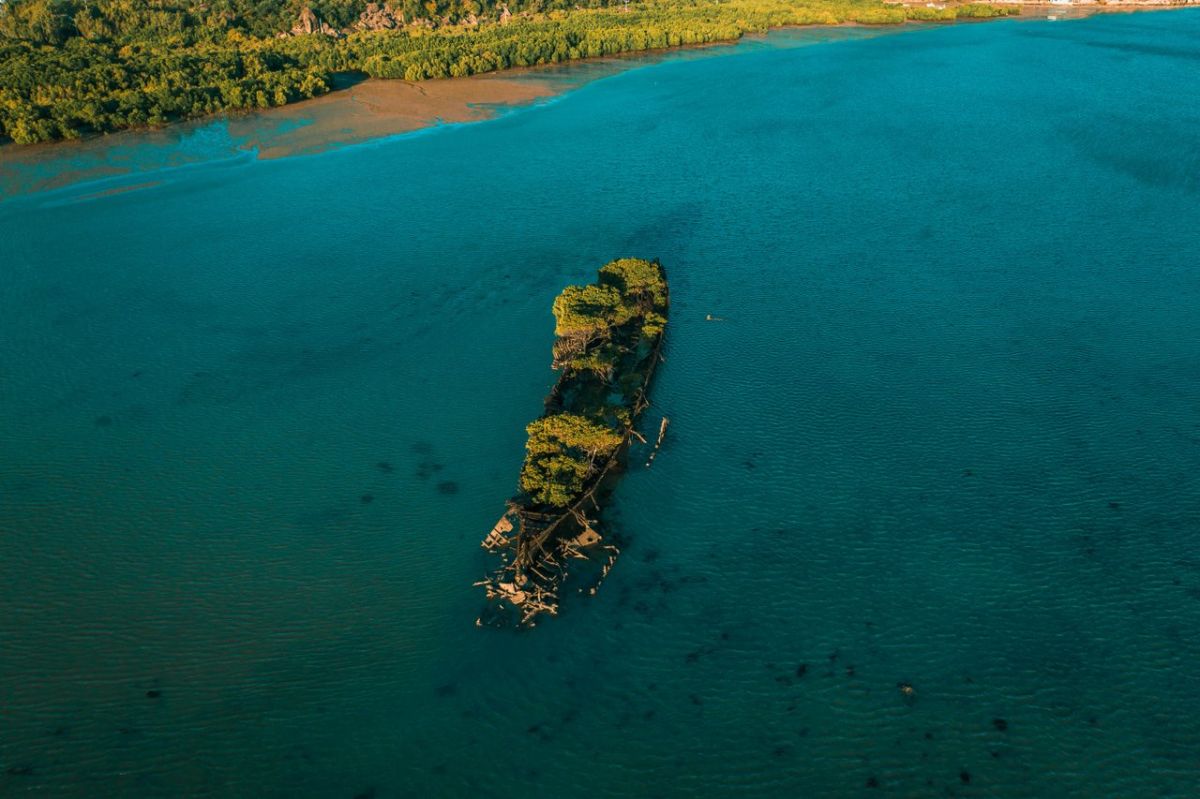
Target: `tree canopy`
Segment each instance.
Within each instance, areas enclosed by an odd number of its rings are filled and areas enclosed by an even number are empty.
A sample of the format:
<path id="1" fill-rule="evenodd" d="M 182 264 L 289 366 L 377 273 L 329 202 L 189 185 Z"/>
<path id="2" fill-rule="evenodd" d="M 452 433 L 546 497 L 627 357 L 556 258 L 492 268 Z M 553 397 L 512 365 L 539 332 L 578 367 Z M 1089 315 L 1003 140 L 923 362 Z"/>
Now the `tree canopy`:
<path id="1" fill-rule="evenodd" d="M 555 367 L 564 370 L 555 395 L 563 405 L 527 426 L 526 458 L 519 485 L 536 503 L 563 508 L 579 497 L 586 483 L 623 442 L 633 421 L 633 409 L 646 378 L 645 362 L 666 323 L 667 285 L 660 264 L 639 259 L 618 259 L 601 268 L 596 284 L 566 287 L 554 301 L 553 309 L 556 320 Z"/>
<path id="2" fill-rule="evenodd" d="M 612 261 L 600 269 L 599 278 L 601 284 L 613 286 L 619 291 L 626 302 L 646 308 L 660 308 L 666 303 L 667 287 L 661 268 L 655 263 L 641 259 L 624 258 Z"/>
<path id="3" fill-rule="evenodd" d="M 568 505 L 582 490 L 585 482 L 595 468 L 597 461 L 606 458 L 613 453 L 623 440 L 622 434 L 603 423 L 578 414 L 565 412 L 542 417 L 527 426 L 528 440 L 526 445 L 527 455 L 520 479 L 520 486 L 538 503 L 561 507 Z"/>
<path id="4" fill-rule="evenodd" d="M 566 287 L 554 302 L 553 309 L 556 320 L 555 366 L 581 371 L 589 370 L 601 376 L 606 382 L 610 380 L 622 354 L 621 349 L 607 344 L 615 329 L 638 317 L 642 319 L 641 335 L 650 339 L 662 331 L 666 319 L 657 311 L 664 309 L 667 299 L 667 287 L 661 268 L 657 263 L 640 259 L 617 259 L 601 267 L 597 284 Z"/>
<path id="5" fill-rule="evenodd" d="M 556 320 L 555 334 L 562 337 L 592 336 L 600 334 L 628 317 L 621 292 L 610 286 L 591 284 L 583 286 L 567 286 L 554 301 L 553 310 Z"/>

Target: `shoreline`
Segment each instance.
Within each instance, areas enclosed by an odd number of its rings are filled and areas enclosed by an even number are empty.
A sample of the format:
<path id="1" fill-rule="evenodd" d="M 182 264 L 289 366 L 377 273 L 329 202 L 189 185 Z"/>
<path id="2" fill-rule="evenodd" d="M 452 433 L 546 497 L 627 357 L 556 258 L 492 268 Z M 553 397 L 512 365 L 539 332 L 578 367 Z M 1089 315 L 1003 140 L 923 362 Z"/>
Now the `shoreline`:
<path id="1" fill-rule="evenodd" d="M 1018 7 L 1020 13 L 1010 16 L 948 20 L 907 20 L 898 24 L 843 23 L 784 25 L 722 41 L 629 52 L 528 67 L 518 67 L 464 77 L 413 82 L 396 79 L 370 78 L 312 99 L 229 117 L 231 125 L 246 119 L 306 119 L 306 112 L 314 112 L 307 135 L 270 134 L 274 140 L 259 148 L 258 158 L 269 159 L 319 152 L 330 147 L 357 143 L 450 123 L 464 123 L 495 118 L 499 108 L 522 106 L 567 92 L 594 79 L 618 72 L 631 61 L 650 61 L 762 39 L 777 31 L 870 31 L 872 36 L 898 33 L 934 26 L 989 23 L 1003 20 L 1060 19 L 1078 19 L 1100 14 L 1127 13 L 1200 7 L 1200 0 L 1171 3 L 1158 0 L 1133 0 L 1105 3 L 1100 0 L 1074 0 L 1069 4 L 1056 4 L 1042 0 L 996 0 L 993 5 Z M 360 121 L 361 128 L 338 128 L 330 107 L 340 108 L 344 118 Z M 601 75 L 564 74 L 555 82 L 554 73 L 577 73 L 593 69 Z M 925 6 L 916 0 L 902 3 L 906 6 Z M 339 131 L 350 138 L 343 140 L 332 138 Z M 245 134 L 257 142 L 253 130 Z"/>
<path id="2" fill-rule="evenodd" d="M 840 40 L 839 32 L 849 38 L 899 33 L 932 26 L 994 22 L 998 20 L 1077 19 L 1095 15 L 1198 7 L 1195 1 L 1184 5 L 1147 2 L 1052 4 L 1044 1 L 1000 0 L 995 4 L 1020 7 L 1018 16 L 944 21 L 909 21 L 888 26 L 851 22 L 832 25 L 786 25 L 724 41 L 655 49 L 456 77 L 416 82 L 373 78 L 354 80 L 319 97 L 276 107 L 174 122 L 160 127 L 131 129 L 79 139 L 24 145 L 0 142 L 0 200 L 60 189 L 79 183 L 143 173 L 208 160 L 213 154 L 190 152 L 192 141 L 224 128 L 224 141 L 216 145 L 224 156 L 253 152 L 259 161 L 306 155 L 450 124 L 460 124 L 494 119 L 506 109 L 526 106 L 566 93 L 591 81 L 623 71 L 638 61 L 640 65 L 763 39 L 779 31 L 812 32 L 815 43 Z M 122 150 L 146 145 L 161 150 L 161 160 L 142 168 L 117 157 Z M 84 161 L 72 168 L 54 170 L 54 163 L 71 159 Z M 37 174 L 48 168 L 53 174 Z"/>
<path id="3" fill-rule="evenodd" d="M 98 181 L 111 180 L 217 159 L 250 154 L 258 161 L 314 154 L 447 125 L 492 120 L 508 109 L 524 107 L 563 94 L 595 80 L 632 68 L 754 40 L 779 30 L 809 30 L 823 42 L 831 32 L 877 28 L 881 34 L 908 29 L 910 25 L 866 26 L 847 24 L 786 26 L 732 40 L 631 52 L 419 82 L 372 78 L 351 81 L 321 96 L 281 106 L 177 121 L 158 127 L 133 128 L 76 139 L 17 145 L 9 141 L 0 143 L 0 202 Z M 149 151 L 153 163 L 134 163 L 125 153 L 136 150 Z M 85 196 L 107 196 L 114 192 L 102 190 Z"/>

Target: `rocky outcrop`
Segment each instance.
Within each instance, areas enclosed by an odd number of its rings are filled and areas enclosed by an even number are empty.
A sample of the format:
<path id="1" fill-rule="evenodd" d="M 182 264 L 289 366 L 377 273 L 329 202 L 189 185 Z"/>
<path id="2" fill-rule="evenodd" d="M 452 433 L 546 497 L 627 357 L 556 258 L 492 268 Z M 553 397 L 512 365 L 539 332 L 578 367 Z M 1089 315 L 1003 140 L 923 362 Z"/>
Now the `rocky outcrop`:
<path id="1" fill-rule="evenodd" d="M 280 37 L 319 34 L 337 38 L 341 36 L 340 32 L 319 17 L 311 8 L 306 6 L 301 11 L 296 25 L 286 33 L 281 33 Z"/>
<path id="2" fill-rule="evenodd" d="M 436 19 L 419 17 L 409 20 L 403 10 L 393 7 L 387 2 L 370 2 L 352 25 L 340 32 L 307 6 L 302 9 L 296 23 L 289 31 L 278 34 L 279 38 L 317 34 L 338 38 L 353 32 L 365 32 L 403 29 L 407 27 L 422 27 L 427 28 L 460 26 L 474 28 L 486 21 L 471 13 L 456 21 L 447 16 Z M 502 2 L 498 6 L 497 20 L 501 25 L 509 23 L 513 16 L 507 4 Z"/>
<path id="3" fill-rule="evenodd" d="M 367 31 L 390 30 L 404 27 L 406 20 L 404 12 L 400 10 L 394 10 L 385 4 L 375 3 L 368 3 L 364 11 L 351 27 L 353 31 Z"/>

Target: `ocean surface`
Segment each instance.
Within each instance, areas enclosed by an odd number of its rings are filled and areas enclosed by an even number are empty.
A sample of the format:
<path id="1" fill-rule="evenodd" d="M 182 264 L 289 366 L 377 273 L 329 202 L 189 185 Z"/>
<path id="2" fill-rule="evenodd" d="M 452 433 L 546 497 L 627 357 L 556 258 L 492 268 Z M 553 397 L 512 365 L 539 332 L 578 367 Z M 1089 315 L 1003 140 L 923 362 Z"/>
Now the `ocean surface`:
<path id="1" fill-rule="evenodd" d="M 0 202 L 0 795 L 82 797 L 1195 797 L 1200 792 L 1200 10 L 916 28 L 885 36 L 792 32 L 627 68 L 500 118 L 268 162 L 224 151 L 218 122 L 174 146 L 212 149 L 177 166 L 35 192 L 10 188 Z M 645 428 L 672 421 L 654 468 L 631 467 L 603 519 L 626 542 L 622 558 L 596 598 L 568 597 L 560 614 L 526 635 L 475 629 L 487 559 L 478 545 L 514 489 L 525 433 L 550 383 L 551 298 L 615 256 L 660 257 L 672 279 L 673 317 Z M 161 139 L 131 140 L 113 158 L 161 161 Z"/>

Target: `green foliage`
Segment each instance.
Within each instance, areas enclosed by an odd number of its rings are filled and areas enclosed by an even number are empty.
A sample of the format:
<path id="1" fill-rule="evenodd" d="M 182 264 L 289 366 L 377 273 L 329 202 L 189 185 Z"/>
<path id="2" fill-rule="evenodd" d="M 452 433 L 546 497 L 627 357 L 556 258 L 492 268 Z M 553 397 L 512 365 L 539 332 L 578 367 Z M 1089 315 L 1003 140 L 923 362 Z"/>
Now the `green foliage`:
<path id="1" fill-rule="evenodd" d="M 574 451 L 585 454 L 592 460 L 612 453 L 621 442 L 621 436 L 604 424 L 578 414 L 561 413 L 540 418 L 526 427 L 529 438 L 527 449 L 530 455 L 538 455 L 567 451 Z"/>
<path id="2" fill-rule="evenodd" d="M 561 507 L 569 505 L 581 492 L 585 482 L 595 468 L 595 464 L 611 455 L 623 441 L 623 435 L 603 423 L 575 413 L 560 413 L 543 417 L 528 425 L 527 456 L 520 477 L 520 485 L 537 503 Z"/>
<path id="3" fill-rule="evenodd" d="M 554 347 L 554 360 L 557 367 L 579 361 L 592 345 L 609 337 L 614 327 L 627 321 L 630 315 L 619 291 L 612 287 L 592 284 L 585 286 L 568 286 L 554 301 L 553 310 L 556 320 L 555 332 L 557 337 Z M 591 368 L 600 364 L 581 363 L 582 368 Z"/>
<path id="4" fill-rule="evenodd" d="M 956 10 L 952 7 L 942 7 L 942 8 L 922 6 L 913 6 L 905 9 L 905 13 L 908 19 L 919 21 L 953 21 L 956 17 Z"/>
<path id="5" fill-rule="evenodd" d="M 612 286 L 621 292 L 625 301 L 640 308 L 661 308 L 667 301 L 667 286 L 661 267 L 656 263 L 641 259 L 627 259 L 614 260 L 600 269 L 599 278 L 600 284 Z"/>
<path id="6" fill-rule="evenodd" d="M 591 371 L 605 382 L 610 381 L 622 356 L 622 350 L 606 343 L 612 336 L 614 329 L 637 317 L 642 317 L 641 334 L 649 340 L 662 332 L 666 319 L 658 310 L 664 310 L 667 302 L 667 285 L 661 268 L 657 263 L 641 259 L 618 259 L 602 267 L 599 272 L 598 283 L 585 286 L 569 286 L 555 299 L 553 309 L 556 321 L 555 365 L 577 371 Z"/>
<path id="7" fill-rule="evenodd" d="M 566 507 L 582 492 L 584 484 L 591 468 L 587 462 L 561 454 L 551 454 L 535 458 L 527 459 L 521 473 L 520 486 L 536 503 L 558 507 Z"/>
<path id="8" fill-rule="evenodd" d="M 652 49 L 736 39 L 749 29 L 765 29 L 766 25 L 750 28 L 742 25 L 732 4 L 705 0 L 697 5 L 643 5 L 628 14 L 613 10 L 584 10 L 519 19 L 507 25 L 490 25 L 473 28 L 402 32 L 382 31 L 351 35 L 344 44 L 348 61 L 373 77 L 417 80 L 468 75 L 509 68 L 540 65 Z"/>
<path id="9" fill-rule="evenodd" d="M 983 3 L 970 3 L 955 7 L 957 18 L 977 18 L 982 19 L 1006 16 L 1018 16 L 1021 12 L 1021 8 L 1014 6 L 1000 6 Z"/>
<path id="10" fill-rule="evenodd" d="M 920 21 L 952 21 L 957 19 L 986 18 L 993 18 L 1020 14 L 1020 8 L 1016 6 L 1000 6 L 983 3 L 969 3 L 960 5 L 948 4 L 941 7 L 917 6 L 911 6 L 905 7 L 904 11 L 908 19 Z"/>
<path id="11" fill-rule="evenodd" d="M 621 293 L 613 287 L 591 284 L 584 286 L 567 286 L 554 302 L 553 310 L 556 320 L 556 336 L 567 337 L 595 335 L 619 323 L 624 311 Z"/>
<path id="12" fill-rule="evenodd" d="M 303 45 L 298 40 L 246 41 L 235 47 L 207 44 L 177 49 L 95 42 L 76 37 L 59 48 L 37 47 L 25 42 L 0 42 L 0 132 L 23 144 L 134 126 L 157 125 L 178 118 L 198 116 L 231 109 L 265 108 L 319 95 L 329 90 L 329 70 L 304 64 Z"/>
<path id="13" fill-rule="evenodd" d="M 559 384 L 562 412 L 549 414 L 528 425 L 527 455 L 520 479 L 520 487 L 535 503 L 564 508 L 580 496 L 588 480 L 597 474 L 598 464 L 608 459 L 620 446 L 632 424 L 631 407 L 645 381 L 644 365 L 650 353 L 646 343 L 662 333 L 666 323 L 667 289 L 664 273 L 658 263 L 637 259 L 619 259 L 601 268 L 597 284 L 566 287 L 553 304 L 556 323 L 555 366 L 566 371 Z"/>
<path id="14" fill-rule="evenodd" d="M 857 23 L 892 24 L 929 16 L 935 9 L 886 5 L 879 0 L 645 0 L 627 7 L 615 0 L 393 0 L 389 4 L 410 23 L 401 29 L 354 33 L 338 40 L 322 35 L 276 38 L 277 33 L 290 29 L 305 6 L 338 30 L 351 26 L 369 0 L 0 0 L 0 135 L 25 143 L 149 125 L 222 111 L 269 107 L 328 92 L 335 71 L 359 71 L 374 77 L 417 80 L 455 76 L 674 46 L 734 40 L 746 33 L 784 25 Z M 1012 13 L 1007 9 L 974 3 L 957 7 L 956 16 L 980 17 Z M 502 5 L 515 14 L 508 24 L 499 24 Z"/>
<path id="15" fill-rule="evenodd" d="M 604 344 L 575 356 L 562 363 L 565 368 L 577 372 L 589 371 L 606 383 L 610 382 L 620 363 L 622 356 L 622 349 L 612 344 Z"/>
<path id="16" fill-rule="evenodd" d="M 648 340 L 660 335 L 664 331 L 667 321 L 666 317 L 661 314 L 652 311 L 646 314 L 641 330 L 643 338 Z"/>

